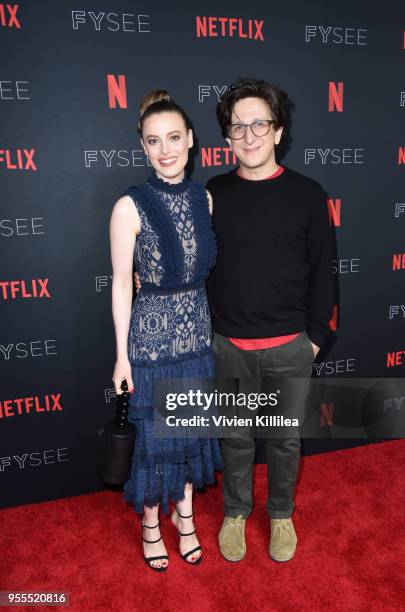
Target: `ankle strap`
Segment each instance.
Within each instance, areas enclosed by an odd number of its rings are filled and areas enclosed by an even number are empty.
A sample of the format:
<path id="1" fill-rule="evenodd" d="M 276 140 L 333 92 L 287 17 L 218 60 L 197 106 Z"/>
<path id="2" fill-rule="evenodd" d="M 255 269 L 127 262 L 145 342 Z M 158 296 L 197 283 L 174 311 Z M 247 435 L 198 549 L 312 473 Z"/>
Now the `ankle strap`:
<path id="1" fill-rule="evenodd" d="M 188 516 L 181 515 L 177 509 L 176 507 L 176 511 L 179 517 L 182 518 L 186 519 L 194 517 L 193 516 L 193 514 L 192 514 Z"/>
<path id="2" fill-rule="evenodd" d="M 142 538 L 144 542 L 149 543 L 156 543 L 160 541 L 161 539 L 162 541 L 162 537 L 160 536 L 157 540 L 151 541 L 147 540 L 144 538 Z"/>
<path id="3" fill-rule="evenodd" d="M 144 527 L 149 529 L 153 529 L 157 527 L 159 527 L 160 523 L 160 521 L 158 521 L 158 523 L 154 526 L 150 526 L 145 524 L 143 520 L 141 522 L 142 527 Z"/>

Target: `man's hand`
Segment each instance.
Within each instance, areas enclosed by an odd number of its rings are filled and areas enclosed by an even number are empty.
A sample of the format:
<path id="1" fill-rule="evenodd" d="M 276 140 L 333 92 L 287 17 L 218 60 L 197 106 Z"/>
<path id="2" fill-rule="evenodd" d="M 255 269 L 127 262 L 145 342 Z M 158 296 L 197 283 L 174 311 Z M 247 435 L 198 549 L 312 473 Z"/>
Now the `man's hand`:
<path id="1" fill-rule="evenodd" d="M 314 353 L 314 357 L 315 359 L 320 350 L 320 347 L 319 347 L 311 341 L 311 343 Z"/>
<path id="2" fill-rule="evenodd" d="M 325 425 L 332 426 L 333 424 L 333 417 L 334 407 L 333 403 L 321 403 L 320 408 L 320 426 L 322 427 L 327 426 Z"/>
<path id="3" fill-rule="evenodd" d="M 134 276 L 135 280 L 136 292 L 138 293 L 139 289 L 140 291 L 141 285 L 140 279 L 138 273 L 138 272 L 135 272 Z"/>

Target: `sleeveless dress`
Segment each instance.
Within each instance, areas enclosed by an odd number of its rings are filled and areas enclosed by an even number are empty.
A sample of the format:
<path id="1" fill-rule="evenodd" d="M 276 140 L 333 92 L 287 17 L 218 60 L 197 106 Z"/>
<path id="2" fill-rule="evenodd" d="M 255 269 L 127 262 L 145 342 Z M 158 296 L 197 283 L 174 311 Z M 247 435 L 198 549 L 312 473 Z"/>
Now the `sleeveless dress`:
<path id="1" fill-rule="evenodd" d="M 215 482 L 215 469 L 222 469 L 219 439 L 187 437 L 164 438 L 154 437 L 154 388 L 159 380 L 187 379 L 200 380 L 214 379 L 214 361 L 211 346 L 211 319 L 206 296 L 205 281 L 216 259 L 216 244 L 211 225 L 207 195 L 203 185 L 186 178 L 179 184 L 170 184 L 153 174 L 144 185 L 129 188 L 126 194 L 132 198 L 140 218 L 141 230 L 136 239 L 134 262 L 142 285 L 132 306 L 128 344 L 128 351 L 135 391 L 130 399 L 128 420 L 135 424 L 137 431 L 130 478 L 124 485 L 124 499 L 133 504 L 135 511 L 142 512 L 144 505 L 151 507 L 159 503 L 164 513 L 169 511 L 169 502 L 183 500 L 186 481 L 196 488 Z"/>

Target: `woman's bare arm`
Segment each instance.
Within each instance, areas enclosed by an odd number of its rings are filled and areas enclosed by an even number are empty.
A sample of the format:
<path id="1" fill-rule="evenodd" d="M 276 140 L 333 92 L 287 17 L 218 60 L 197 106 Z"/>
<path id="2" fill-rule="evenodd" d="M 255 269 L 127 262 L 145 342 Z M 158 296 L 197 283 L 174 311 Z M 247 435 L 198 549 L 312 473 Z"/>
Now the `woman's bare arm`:
<path id="1" fill-rule="evenodd" d="M 116 364 L 113 379 L 117 393 L 121 392 L 120 387 L 122 380 L 126 378 L 129 389 L 133 388 L 132 379 L 129 366 L 128 353 L 128 337 L 131 313 L 133 280 L 132 278 L 133 258 L 136 236 L 140 231 L 140 219 L 133 202 L 129 196 L 124 196 L 115 203 L 112 213 L 110 223 L 110 241 L 113 276 L 112 285 L 112 312 L 114 324 L 116 341 Z"/>

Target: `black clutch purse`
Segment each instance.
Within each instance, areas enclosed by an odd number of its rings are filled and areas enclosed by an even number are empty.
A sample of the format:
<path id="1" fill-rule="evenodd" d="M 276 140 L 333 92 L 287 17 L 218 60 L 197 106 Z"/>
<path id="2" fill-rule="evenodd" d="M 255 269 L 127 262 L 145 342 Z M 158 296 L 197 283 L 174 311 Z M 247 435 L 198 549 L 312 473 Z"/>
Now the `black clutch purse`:
<path id="1" fill-rule="evenodd" d="M 116 418 L 106 423 L 98 432 L 98 474 L 101 481 L 106 484 L 113 485 L 122 485 L 129 479 L 136 433 L 136 429 L 134 425 L 128 421 L 128 408 L 130 395 L 126 381 L 124 380 L 121 386 L 123 393 L 116 396 Z"/>

